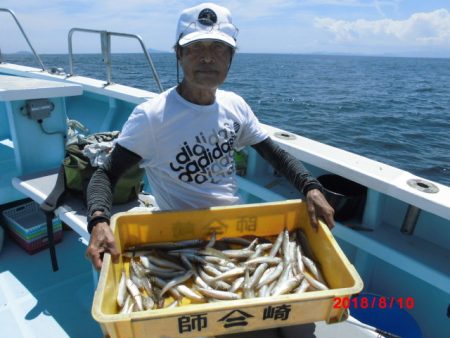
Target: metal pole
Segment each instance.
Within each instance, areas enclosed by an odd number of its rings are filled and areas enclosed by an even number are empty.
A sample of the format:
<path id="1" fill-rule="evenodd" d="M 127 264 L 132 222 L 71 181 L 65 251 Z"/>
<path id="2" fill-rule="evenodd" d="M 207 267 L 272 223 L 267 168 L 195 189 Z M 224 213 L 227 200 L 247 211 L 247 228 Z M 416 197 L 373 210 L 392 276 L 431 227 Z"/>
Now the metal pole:
<path id="1" fill-rule="evenodd" d="M 152 72 L 152 74 L 158 87 L 161 93 L 162 91 L 163 93 L 163 88 L 159 78 L 158 74 L 150 56 L 147 49 L 144 44 L 140 36 L 136 35 L 135 37 L 137 38 L 144 52 L 144 54 L 151 68 Z"/>
<path id="2" fill-rule="evenodd" d="M 417 223 L 418 219 L 420 215 L 421 209 L 411 205 L 409 205 L 402 224 L 401 228 L 401 232 L 406 235 L 412 235 L 414 232 L 415 227 Z"/>
<path id="3" fill-rule="evenodd" d="M 102 31 L 100 35 L 101 35 L 101 48 L 103 59 L 103 61 L 106 67 L 107 81 L 107 85 L 111 84 L 112 82 L 111 58 L 111 37 L 110 33 L 106 31 Z"/>
<path id="4" fill-rule="evenodd" d="M 160 91 L 162 92 L 163 88 L 157 72 L 149 53 L 141 37 L 138 35 L 123 33 L 112 32 L 96 30 L 79 28 L 72 28 L 69 32 L 68 38 L 69 54 L 69 71 L 72 76 L 73 74 L 73 55 L 72 40 L 72 36 L 75 31 L 91 33 L 97 33 L 101 35 L 101 44 L 103 60 L 107 68 L 107 78 L 108 84 L 112 83 L 111 55 L 111 36 L 116 36 L 123 37 L 134 38 L 138 40 L 140 44 L 147 62 L 149 65 L 152 72 L 153 77 Z"/>
<path id="5" fill-rule="evenodd" d="M 34 55 L 42 70 L 45 71 L 45 67 L 39 56 L 34 49 L 25 32 L 17 18 L 14 13 L 14 12 L 8 9 L 4 8 L 0 8 L 0 11 L 6 12 L 10 13 L 20 30 L 28 45 L 32 51 Z"/>

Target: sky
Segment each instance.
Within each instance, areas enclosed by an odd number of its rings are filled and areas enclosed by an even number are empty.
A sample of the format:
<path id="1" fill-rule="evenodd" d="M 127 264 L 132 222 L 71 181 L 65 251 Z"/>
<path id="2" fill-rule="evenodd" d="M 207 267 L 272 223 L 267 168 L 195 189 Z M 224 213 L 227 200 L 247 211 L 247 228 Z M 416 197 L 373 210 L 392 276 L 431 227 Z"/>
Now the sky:
<path id="1" fill-rule="evenodd" d="M 214 2 L 230 9 L 234 24 L 239 28 L 238 43 L 239 53 L 319 53 L 400 56 L 450 57 L 450 0 L 227 0 Z M 140 35 L 147 48 L 170 52 L 175 40 L 176 24 L 180 13 L 184 8 L 199 4 L 203 1 L 147 0 L 0 0 L 0 7 L 11 9 L 17 16 L 37 52 L 41 54 L 50 53 L 68 53 L 67 35 L 70 29 L 76 27 L 127 33 Z M 0 28 L 0 47 L 3 53 L 29 50 L 9 13 L 0 12 L 2 24 Z M 100 40 L 97 35 L 85 33 L 75 33 L 73 37 L 74 53 L 96 53 L 100 51 Z M 137 41 L 117 37 L 112 40 L 112 52 L 138 52 L 140 47 Z"/>

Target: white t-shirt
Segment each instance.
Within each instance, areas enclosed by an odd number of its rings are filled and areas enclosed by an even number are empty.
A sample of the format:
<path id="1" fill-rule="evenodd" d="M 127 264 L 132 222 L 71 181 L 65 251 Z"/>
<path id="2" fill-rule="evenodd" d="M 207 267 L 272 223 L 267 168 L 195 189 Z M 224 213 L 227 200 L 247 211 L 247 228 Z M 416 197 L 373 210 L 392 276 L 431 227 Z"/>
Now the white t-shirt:
<path id="1" fill-rule="evenodd" d="M 142 157 L 141 166 L 145 168 L 147 176 L 158 206 L 163 210 L 178 210 L 237 204 L 239 202 L 233 157 L 234 150 L 263 141 L 269 136 L 261 127 L 258 120 L 251 109 L 241 97 L 231 92 L 221 90 L 217 90 L 215 103 L 205 106 L 191 103 L 182 98 L 174 87 L 154 98 L 136 107 L 123 128 L 118 140 L 119 144 Z"/>

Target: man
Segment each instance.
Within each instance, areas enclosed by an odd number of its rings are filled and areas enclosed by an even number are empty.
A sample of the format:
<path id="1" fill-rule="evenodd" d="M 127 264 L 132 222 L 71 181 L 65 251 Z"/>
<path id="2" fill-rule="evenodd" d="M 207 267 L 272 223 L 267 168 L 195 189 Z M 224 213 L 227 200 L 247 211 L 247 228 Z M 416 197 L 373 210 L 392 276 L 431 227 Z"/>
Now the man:
<path id="1" fill-rule="evenodd" d="M 251 109 L 242 98 L 231 92 L 219 90 L 227 75 L 236 47 L 237 28 L 232 24 L 230 12 L 226 8 L 210 3 L 206 3 L 184 10 L 179 19 L 175 48 L 177 59 L 183 70 L 183 79 L 177 86 L 136 107 L 125 124 L 114 149 L 107 161 L 93 176 L 88 188 L 88 231 L 92 234 L 86 254 L 96 268 L 100 270 L 103 252 L 111 253 L 113 261 L 117 261 L 119 256 L 109 224 L 110 211 L 112 202 L 112 187 L 123 172 L 132 165 L 139 162 L 146 170 L 147 177 L 160 210 L 179 210 L 217 206 L 231 205 L 239 203 L 233 156 L 234 149 L 251 146 L 305 195 L 312 226 L 317 227 L 317 217 L 322 218 L 332 229 L 334 211 L 323 196 L 320 183 L 307 172 L 301 163 L 277 146 L 262 128 Z"/>

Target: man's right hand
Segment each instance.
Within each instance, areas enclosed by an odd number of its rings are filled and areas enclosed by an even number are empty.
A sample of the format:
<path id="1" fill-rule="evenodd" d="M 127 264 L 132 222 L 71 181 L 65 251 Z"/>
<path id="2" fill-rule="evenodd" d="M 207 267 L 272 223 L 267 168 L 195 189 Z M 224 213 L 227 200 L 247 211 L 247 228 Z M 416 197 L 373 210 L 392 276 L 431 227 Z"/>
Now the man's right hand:
<path id="1" fill-rule="evenodd" d="M 88 247 L 86 251 L 86 256 L 92 263 L 96 270 L 100 270 L 103 262 L 103 257 L 106 252 L 110 253 L 113 263 L 118 263 L 120 254 L 117 248 L 111 228 L 107 222 L 99 222 L 94 226 L 92 230 Z"/>

